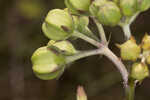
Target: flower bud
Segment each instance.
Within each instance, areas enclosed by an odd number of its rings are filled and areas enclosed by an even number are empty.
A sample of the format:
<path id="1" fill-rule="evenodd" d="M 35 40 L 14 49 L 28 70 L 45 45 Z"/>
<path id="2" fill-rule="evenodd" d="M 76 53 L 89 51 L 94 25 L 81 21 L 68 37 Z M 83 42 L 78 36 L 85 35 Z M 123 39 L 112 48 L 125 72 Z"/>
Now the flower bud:
<path id="1" fill-rule="evenodd" d="M 49 39 L 58 40 L 64 40 L 71 36 L 73 32 L 74 28 L 74 26 L 72 18 L 70 14 L 64 10 L 59 9 L 55 9 L 50 11 L 49 12 L 47 16 L 46 15 L 45 21 L 42 26 L 42 29 L 44 33 Z"/>
<path id="2" fill-rule="evenodd" d="M 89 8 L 91 1 L 92 0 L 65 0 L 65 4 L 67 7 L 68 9 L 69 7 L 69 11 L 70 10 L 72 14 L 87 14 L 89 12 Z"/>
<path id="3" fill-rule="evenodd" d="M 132 66 L 131 73 L 131 77 L 136 80 L 141 81 L 147 77 L 149 76 L 149 70 L 147 65 L 142 63 L 134 63 Z"/>
<path id="4" fill-rule="evenodd" d="M 150 7 L 150 0 L 137 0 L 138 4 L 137 2 L 138 8 L 138 10 L 143 11 L 145 11 L 149 9 Z"/>
<path id="5" fill-rule="evenodd" d="M 96 3 L 93 3 L 91 7 L 91 15 L 92 13 L 94 17 L 95 16 L 101 24 L 105 25 L 114 26 L 118 24 L 121 18 L 121 15 L 119 7 L 113 2 L 112 1 L 108 1 L 96 0 L 96 2 Z M 98 3 L 97 3 L 98 1 L 100 2 Z"/>
<path id="6" fill-rule="evenodd" d="M 62 41 L 56 42 L 52 40 L 51 39 L 48 43 L 48 45 L 51 49 L 51 46 L 55 46 L 56 47 L 60 50 L 62 50 L 60 51 L 64 53 L 62 54 L 68 55 L 72 55 L 78 52 L 76 50 L 74 47 L 70 42 L 65 40 L 66 41 Z"/>
<path id="7" fill-rule="evenodd" d="M 33 65 L 32 70 L 33 68 L 33 71 L 37 77 L 41 79 L 46 80 L 57 78 L 60 74 L 61 72 L 62 74 L 65 63 L 65 59 L 63 55 L 59 54 L 55 51 L 51 49 L 49 49 L 46 47 L 42 47 L 38 49 L 37 49 L 33 54 L 31 58 L 32 63 Z"/>
<path id="8" fill-rule="evenodd" d="M 85 92 L 83 88 L 84 87 L 79 86 L 77 90 L 77 100 L 87 100 L 87 97 Z"/>
<path id="9" fill-rule="evenodd" d="M 142 41 L 142 46 L 143 50 L 150 50 L 150 35 L 146 34 L 145 35 Z"/>
<path id="10" fill-rule="evenodd" d="M 147 64 L 150 64 L 150 54 L 146 59 Z"/>
<path id="11" fill-rule="evenodd" d="M 93 1 L 89 9 L 91 14 L 94 16 L 97 16 L 97 14 L 101 5 L 102 7 L 106 2 L 108 0 L 96 0 L 94 1 Z"/>
<path id="12" fill-rule="evenodd" d="M 121 57 L 123 60 L 127 60 L 136 61 L 140 54 L 141 50 L 140 46 L 137 45 L 136 42 L 133 37 L 131 38 L 129 39 L 131 40 L 129 40 L 124 43 L 120 45 L 116 45 L 121 49 Z"/>
<path id="13" fill-rule="evenodd" d="M 120 0 L 120 7 L 122 12 L 124 16 L 128 16 L 128 17 L 132 16 L 136 13 L 137 7 L 137 0 Z"/>

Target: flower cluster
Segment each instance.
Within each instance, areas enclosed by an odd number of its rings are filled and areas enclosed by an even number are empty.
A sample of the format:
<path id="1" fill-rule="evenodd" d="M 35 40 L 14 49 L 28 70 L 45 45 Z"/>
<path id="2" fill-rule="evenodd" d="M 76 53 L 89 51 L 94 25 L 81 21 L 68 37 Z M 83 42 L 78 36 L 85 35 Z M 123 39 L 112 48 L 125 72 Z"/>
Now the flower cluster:
<path id="1" fill-rule="evenodd" d="M 74 46 L 66 39 L 73 38 L 80 38 L 89 42 L 98 47 L 100 46 L 99 39 L 99 38 L 92 33 L 88 27 L 89 23 L 89 17 L 90 17 L 94 20 L 96 20 L 99 24 L 100 25 L 116 26 L 117 25 L 123 26 L 127 24 L 130 24 L 130 20 L 133 20 L 133 18 L 137 13 L 142 12 L 150 8 L 150 0 L 93 0 L 95 1 L 89 0 L 65 0 L 65 3 L 67 8 L 63 9 L 54 9 L 49 11 L 42 25 L 42 30 L 44 34 L 50 41 L 47 45 L 36 50 L 33 54 L 31 58 L 33 66 L 33 71 L 37 77 L 41 79 L 46 80 L 57 78 L 63 73 L 65 68 L 67 64 L 74 60 L 67 59 L 68 56 L 76 55 L 80 52 L 74 48 Z M 140 56 L 141 52 L 141 47 L 143 51 L 144 58 L 146 54 L 146 59 L 147 63 L 150 63 L 150 55 L 147 56 L 147 52 L 149 55 L 149 51 L 147 51 L 147 48 L 150 48 L 149 45 L 150 43 L 149 36 L 146 35 L 144 39 L 143 38 L 142 47 L 138 46 L 133 39 L 128 40 L 127 42 L 122 45 L 118 46 L 121 48 L 121 55 L 124 60 L 130 60 L 135 61 Z M 142 66 L 143 64 L 139 65 L 137 66 Z M 145 71 L 148 68 L 144 68 Z M 133 71 L 133 73 L 135 72 L 137 71 Z M 89 55 L 84 55 L 87 56 Z M 76 57 L 79 58 L 81 57 Z M 134 65 L 135 66 L 138 64 Z M 142 79 L 144 78 L 139 78 Z"/>
<path id="2" fill-rule="evenodd" d="M 147 64 L 150 64 L 150 35 L 146 34 L 143 38 L 143 39 L 140 45 L 137 45 L 135 40 L 132 36 L 130 39 L 131 40 L 129 40 L 124 43 L 120 45 L 117 44 L 117 45 L 120 49 L 121 53 L 121 58 L 124 60 L 132 61 L 133 63 L 132 67 L 131 68 L 130 76 L 134 79 L 140 81 L 141 81 L 145 78 L 149 76 L 149 72 Z"/>

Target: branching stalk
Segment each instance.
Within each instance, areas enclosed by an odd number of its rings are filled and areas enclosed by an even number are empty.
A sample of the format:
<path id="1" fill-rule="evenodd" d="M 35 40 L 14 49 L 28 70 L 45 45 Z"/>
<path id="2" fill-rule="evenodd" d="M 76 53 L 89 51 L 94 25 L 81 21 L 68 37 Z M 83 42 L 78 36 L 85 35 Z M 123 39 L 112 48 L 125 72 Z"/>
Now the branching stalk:
<path id="1" fill-rule="evenodd" d="M 100 24 L 94 17 L 93 19 L 94 21 L 97 26 L 99 33 L 99 34 L 101 38 L 102 43 L 107 44 L 107 38 L 106 40 L 105 32 L 103 28 L 102 24 Z"/>

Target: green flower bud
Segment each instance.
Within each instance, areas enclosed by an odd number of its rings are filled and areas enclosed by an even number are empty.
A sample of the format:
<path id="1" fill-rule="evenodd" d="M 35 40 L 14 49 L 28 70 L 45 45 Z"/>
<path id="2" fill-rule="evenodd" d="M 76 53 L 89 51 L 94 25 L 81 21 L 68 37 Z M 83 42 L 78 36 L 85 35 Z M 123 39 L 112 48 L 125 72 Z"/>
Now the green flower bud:
<path id="1" fill-rule="evenodd" d="M 150 54 L 146 59 L 147 64 L 150 64 Z"/>
<path id="2" fill-rule="evenodd" d="M 63 55 L 59 54 L 55 51 L 51 49 L 49 49 L 46 47 L 42 47 L 38 49 L 33 53 L 33 54 L 31 58 L 32 63 L 33 65 L 32 70 L 33 68 L 33 71 L 38 78 L 45 80 L 53 79 L 58 77 L 63 71 L 65 63 L 65 59 Z"/>
<path id="3" fill-rule="evenodd" d="M 70 14 L 64 10 L 59 9 L 55 9 L 50 11 L 49 12 L 47 16 L 46 15 L 45 21 L 42 26 L 42 29 L 44 33 L 49 39 L 58 40 L 64 40 L 71 36 L 73 32 L 74 28 L 74 26 L 72 18 Z"/>
<path id="4" fill-rule="evenodd" d="M 72 14 L 87 14 L 89 12 L 89 8 L 91 1 L 92 0 L 65 0 L 65 4 L 67 7 L 68 9 L 69 7 L 69 11 L 70 10 Z"/>
<path id="5" fill-rule="evenodd" d="M 131 72 L 131 76 L 134 80 L 135 79 L 139 81 L 143 81 L 142 80 L 149 76 L 149 70 L 147 65 L 142 63 L 134 63 L 132 66 Z"/>
<path id="6" fill-rule="evenodd" d="M 120 45 L 116 45 L 121 49 L 121 57 L 123 60 L 127 60 L 136 61 L 140 54 L 141 50 L 140 46 L 137 45 L 136 42 L 133 37 L 131 38 L 129 39 L 131 40 L 129 40 L 124 43 Z"/>
<path id="7" fill-rule="evenodd" d="M 107 0 L 97 0 L 93 1 L 89 9 L 91 14 L 94 16 L 97 16 L 97 14 L 99 10 L 99 8 L 105 4 L 106 4 Z"/>
<path id="8" fill-rule="evenodd" d="M 143 50 L 150 50 L 150 35 L 146 34 L 145 35 L 142 41 L 142 46 Z"/>
<path id="9" fill-rule="evenodd" d="M 111 1 L 107 1 L 97 0 L 96 2 L 100 1 L 99 2 L 98 4 L 93 3 L 91 7 L 91 15 L 92 13 L 94 17 L 95 16 L 101 24 L 105 25 L 114 26 L 118 24 L 121 18 L 121 15 L 119 7 L 113 2 Z"/>
<path id="10" fill-rule="evenodd" d="M 150 0 L 137 0 L 138 2 L 137 6 L 138 4 L 138 10 L 143 11 L 145 11 L 149 9 L 150 7 Z"/>
<path id="11" fill-rule="evenodd" d="M 132 16 L 136 13 L 137 7 L 137 0 L 120 0 L 120 7 L 122 12 L 124 16 L 128 16 L 128 17 Z"/>
<path id="12" fill-rule="evenodd" d="M 56 42 L 54 40 L 50 40 L 48 43 L 48 45 L 51 49 L 51 46 L 55 46 L 56 47 L 60 50 L 62 50 L 60 51 L 64 53 L 62 54 L 68 55 L 72 55 L 78 52 L 76 50 L 74 47 L 70 42 L 65 40 L 66 41 L 62 41 Z"/>

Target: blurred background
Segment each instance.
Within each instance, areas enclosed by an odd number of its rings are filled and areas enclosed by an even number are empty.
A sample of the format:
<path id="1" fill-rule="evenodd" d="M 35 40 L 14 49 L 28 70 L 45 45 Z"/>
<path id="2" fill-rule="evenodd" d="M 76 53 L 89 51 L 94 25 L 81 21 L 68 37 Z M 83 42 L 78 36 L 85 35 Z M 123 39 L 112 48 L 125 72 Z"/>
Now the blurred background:
<path id="1" fill-rule="evenodd" d="M 96 56 L 85 58 L 78 61 L 72 64 L 70 68 L 65 70 L 64 74 L 58 80 L 54 80 L 44 81 L 36 78 L 32 71 L 32 67 L 30 59 L 33 52 L 38 48 L 47 44 L 48 40 L 43 34 L 41 30 L 41 25 L 46 15 L 50 9 L 59 8 L 65 8 L 64 0 L 0 0 L 0 34 L 3 36 L 0 36 L 0 96 L 0 100 L 76 100 L 76 89 L 78 85 L 83 85 L 88 96 L 89 100 L 123 100 L 124 96 L 124 90 L 122 80 L 119 73 L 111 61 L 104 57 Z M 138 41 L 139 44 L 145 32 L 150 33 L 150 10 L 143 13 L 141 13 L 131 27 L 133 34 Z M 124 43 L 124 37 L 122 31 L 119 27 L 104 27 L 108 38 L 111 33 L 111 40 L 109 45 L 113 52 L 119 56 L 119 50 L 116 48 L 115 43 Z M 146 79 L 141 85 L 137 86 L 136 91 L 136 96 L 135 100 L 149 100 L 150 96 L 150 79 Z M 82 40 L 74 40 L 73 43 L 77 49 L 83 50 L 88 49 L 92 49 L 93 47 L 85 42 L 82 42 Z M 92 22 L 90 26 L 95 26 Z"/>

